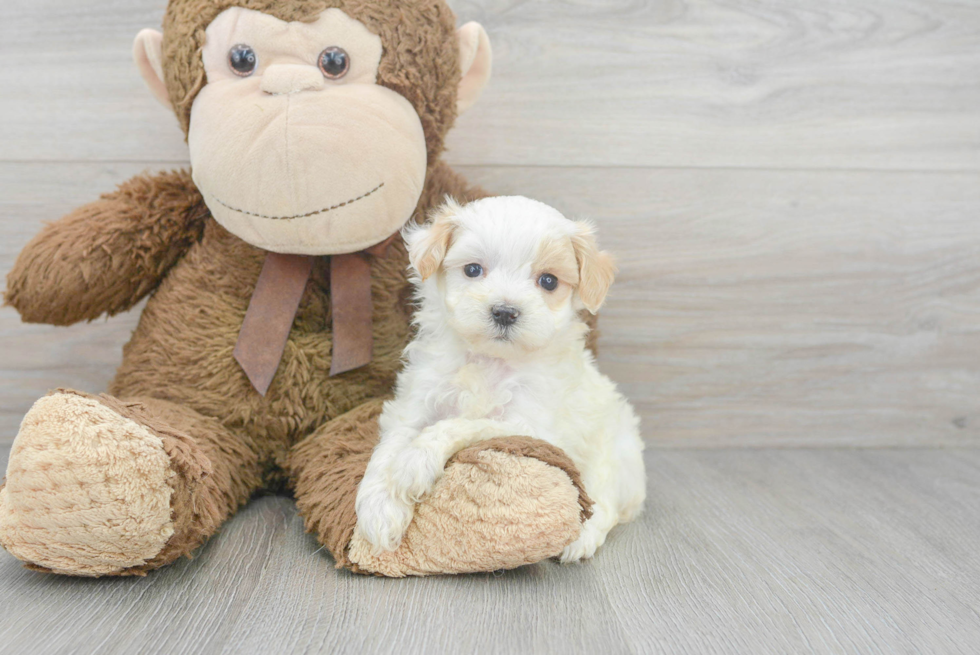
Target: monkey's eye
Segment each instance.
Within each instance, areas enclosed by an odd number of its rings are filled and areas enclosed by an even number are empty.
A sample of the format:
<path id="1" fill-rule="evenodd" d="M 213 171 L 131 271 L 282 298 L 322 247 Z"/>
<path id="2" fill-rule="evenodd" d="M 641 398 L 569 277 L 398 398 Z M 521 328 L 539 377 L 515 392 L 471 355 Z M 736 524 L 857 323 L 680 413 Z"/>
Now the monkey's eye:
<path id="1" fill-rule="evenodd" d="M 553 291 L 557 288 L 558 284 L 558 279 L 553 275 L 549 273 L 545 273 L 540 276 L 538 280 L 538 284 L 544 289 L 548 291 Z"/>
<path id="2" fill-rule="evenodd" d="M 243 77 L 249 77 L 254 71 L 257 64 L 257 56 L 253 48 L 244 44 L 237 44 L 230 49 L 229 54 L 229 65 L 232 71 L 237 75 Z"/>
<path id="3" fill-rule="evenodd" d="M 472 278 L 480 277 L 483 273 L 483 267 L 478 264 L 472 263 L 464 266 L 464 273 L 467 277 Z"/>
<path id="4" fill-rule="evenodd" d="M 320 69 L 324 76 L 330 79 L 338 79 L 343 77 L 348 71 L 350 67 L 350 57 L 344 49 L 336 46 L 326 48 L 320 55 L 318 64 Z"/>

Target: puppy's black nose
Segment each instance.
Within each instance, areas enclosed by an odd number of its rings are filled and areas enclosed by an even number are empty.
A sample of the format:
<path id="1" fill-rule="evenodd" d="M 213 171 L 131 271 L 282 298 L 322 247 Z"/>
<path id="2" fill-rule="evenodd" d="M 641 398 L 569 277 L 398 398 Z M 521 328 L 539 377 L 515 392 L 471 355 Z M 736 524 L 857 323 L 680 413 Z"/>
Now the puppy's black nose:
<path id="1" fill-rule="evenodd" d="M 490 310 L 494 321 L 499 327 L 508 327 L 514 324 L 520 315 L 520 311 L 516 308 L 510 305 L 505 305 L 501 304 L 495 306 Z"/>

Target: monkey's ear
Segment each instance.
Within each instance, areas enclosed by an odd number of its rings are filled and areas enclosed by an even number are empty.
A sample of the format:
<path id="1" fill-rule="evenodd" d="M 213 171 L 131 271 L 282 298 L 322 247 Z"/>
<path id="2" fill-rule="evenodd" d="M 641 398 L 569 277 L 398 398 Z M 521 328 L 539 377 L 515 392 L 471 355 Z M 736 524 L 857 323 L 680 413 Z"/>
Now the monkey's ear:
<path id="1" fill-rule="evenodd" d="M 617 271 L 614 259 L 608 252 L 599 250 L 595 235 L 595 229 L 592 224 L 584 221 L 578 221 L 576 232 L 571 238 L 572 243 L 579 269 L 579 284 L 578 288 L 579 296 L 585 308 L 595 315 L 603 303 Z"/>
<path id="2" fill-rule="evenodd" d="M 490 78 L 492 69 L 492 51 L 489 38 L 485 30 L 479 23 L 469 22 L 461 27 L 458 31 L 458 35 L 460 50 L 460 66 L 462 75 L 458 88 L 458 98 L 457 105 L 458 113 L 462 114 L 477 101 Z"/>
<path id="3" fill-rule="evenodd" d="M 162 43 L 163 35 L 158 31 L 150 29 L 143 29 L 135 38 L 133 49 L 134 60 L 147 86 L 156 99 L 168 108 L 172 107 L 164 80 L 162 61 Z"/>
<path id="4" fill-rule="evenodd" d="M 427 225 L 408 227 L 403 234 L 407 244 L 410 262 L 424 281 L 439 269 L 451 244 L 453 234 L 457 226 L 457 215 L 461 207 L 453 198 L 448 197 L 446 203 L 433 212 Z"/>

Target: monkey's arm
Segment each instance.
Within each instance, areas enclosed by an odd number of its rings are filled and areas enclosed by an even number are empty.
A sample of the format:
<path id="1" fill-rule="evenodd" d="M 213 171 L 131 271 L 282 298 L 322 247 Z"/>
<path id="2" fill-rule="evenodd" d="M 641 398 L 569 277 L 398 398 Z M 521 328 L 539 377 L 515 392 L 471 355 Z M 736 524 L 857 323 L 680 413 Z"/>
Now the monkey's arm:
<path id="1" fill-rule="evenodd" d="M 170 269 L 201 236 L 208 212 L 188 170 L 136 176 L 99 200 L 79 208 L 56 222 L 47 225 L 23 249 L 8 276 L 4 304 L 13 306 L 26 322 L 65 325 L 125 311 L 154 289 Z"/>

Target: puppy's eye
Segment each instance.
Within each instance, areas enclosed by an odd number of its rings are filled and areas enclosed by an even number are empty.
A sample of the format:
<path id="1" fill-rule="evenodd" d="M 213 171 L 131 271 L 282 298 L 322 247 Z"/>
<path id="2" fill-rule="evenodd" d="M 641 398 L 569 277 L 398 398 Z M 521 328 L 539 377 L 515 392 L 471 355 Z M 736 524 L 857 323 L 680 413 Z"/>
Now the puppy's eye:
<path id="1" fill-rule="evenodd" d="M 237 75 L 243 77 L 249 77 L 254 71 L 257 64 L 257 55 L 253 48 L 244 44 L 237 44 L 230 49 L 228 59 L 231 70 Z"/>
<path id="2" fill-rule="evenodd" d="M 538 280 L 538 284 L 544 289 L 548 291 L 553 291 L 557 288 L 558 284 L 558 279 L 554 275 L 547 273 L 540 275 Z"/>
<path id="3" fill-rule="evenodd" d="M 350 58 L 347 52 L 343 49 L 335 45 L 324 50 L 320 55 L 318 64 L 323 75 L 329 79 L 338 79 L 346 75 L 350 67 Z"/>
<path id="4" fill-rule="evenodd" d="M 464 273 L 467 277 L 472 278 L 480 277 L 483 273 L 483 267 L 478 264 L 472 263 L 464 266 Z"/>

